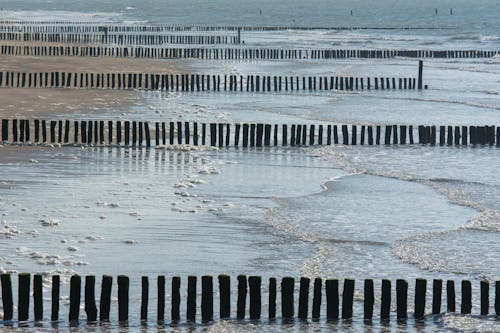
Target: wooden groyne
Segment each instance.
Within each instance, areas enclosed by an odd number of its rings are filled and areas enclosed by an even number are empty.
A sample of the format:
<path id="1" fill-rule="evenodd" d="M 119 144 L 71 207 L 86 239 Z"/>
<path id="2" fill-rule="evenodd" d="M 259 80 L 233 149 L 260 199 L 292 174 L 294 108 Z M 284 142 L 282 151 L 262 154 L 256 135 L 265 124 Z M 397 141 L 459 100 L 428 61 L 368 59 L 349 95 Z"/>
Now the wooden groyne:
<path id="1" fill-rule="evenodd" d="M 222 35 L 177 35 L 139 34 L 96 34 L 48 33 L 28 33 L 2 32 L 0 35 L 0 41 L 32 42 L 51 43 L 89 44 L 104 44 L 127 45 L 152 45 L 175 44 L 194 44 L 208 45 L 219 44 L 240 44 L 240 38 L 236 35 L 232 36 Z"/>
<path id="2" fill-rule="evenodd" d="M 243 31 L 256 32 L 288 31 L 286 30 L 297 31 L 334 30 L 342 31 L 359 30 L 435 30 L 452 29 L 451 27 L 421 26 L 409 26 L 405 25 L 393 26 L 288 26 L 278 26 L 220 25 L 216 26 L 204 25 L 135 25 L 114 24 L 103 22 L 59 20 L 54 21 L 34 20 L 0 20 L 0 31 L 9 32 L 67 32 L 80 33 L 101 32 L 105 31 L 112 32 L 184 32 L 192 31 L 197 32 Z"/>
<path id="3" fill-rule="evenodd" d="M 234 124 L 222 123 L 162 122 L 132 121 L 78 120 L 1 119 L 1 138 L 3 143 L 20 144 L 50 144 L 85 145 L 103 145 L 133 147 L 149 147 L 154 146 L 184 144 L 199 146 L 230 147 L 310 146 L 320 145 L 400 145 L 415 144 L 449 146 L 493 146 L 500 147 L 500 127 L 490 126 L 448 126 L 374 125 L 302 124 L 285 124 L 241 123 Z"/>
<path id="4" fill-rule="evenodd" d="M 115 89 L 131 89 L 190 92 L 211 91 L 256 92 L 262 92 L 323 91 L 339 90 L 343 91 L 364 90 L 414 90 L 417 86 L 417 78 L 373 77 L 325 76 L 291 76 L 259 75 L 181 74 L 155 73 L 120 73 L 58 72 L 7 72 L 0 72 L 0 88 L 42 88 Z"/>
<path id="5" fill-rule="evenodd" d="M 455 281 L 447 280 L 444 290 L 443 280 L 437 279 L 432 280 L 432 290 L 426 279 L 416 279 L 413 287 L 414 301 L 409 300 L 409 282 L 403 279 L 395 280 L 395 287 L 392 280 L 384 279 L 380 285 L 380 302 L 375 303 L 375 281 L 371 279 L 362 280 L 363 292 L 363 311 L 355 314 L 354 297 L 356 281 L 352 279 L 340 280 L 302 277 L 297 281 L 292 277 L 284 277 L 279 281 L 273 277 L 269 278 L 267 288 L 261 276 L 237 275 L 237 288 L 229 275 L 217 275 L 218 288 L 214 287 L 214 276 L 204 275 L 199 279 L 195 276 L 188 276 L 184 283 L 185 292 L 181 291 L 182 279 L 178 276 L 171 277 L 170 289 L 170 322 L 177 323 L 182 321 L 193 322 L 200 321 L 206 323 L 223 319 L 243 319 L 260 320 L 266 318 L 272 321 L 277 319 L 288 320 L 348 320 L 358 317 L 369 321 L 375 318 L 387 322 L 395 320 L 402 324 L 411 314 L 416 321 L 422 321 L 429 312 L 433 315 L 457 312 L 471 315 L 473 301 L 471 280 L 460 281 L 461 300 L 456 297 Z M 130 303 L 130 278 L 122 275 L 116 277 L 116 287 L 113 276 L 102 275 L 99 304 L 95 297 L 96 277 L 92 275 L 83 277 L 78 275 L 70 276 L 69 311 L 62 316 L 60 312 L 60 276 L 55 275 L 51 277 L 50 321 L 59 321 L 64 316 L 73 325 L 84 319 L 89 323 L 110 321 L 112 295 L 117 294 L 118 322 L 128 322 L 130 308 L 135 307 L 140 311 L 140 321 L 145 325 L 152 314 L 159 324 L 169 322 L 165 313 L 166 303 L 167 277 L 162 275 L 156 277 L 156 313 L 149 313 L 150 279 L 146 276 L 141 277 L 141 291 L 140 304 Z M 45 320 L 43 293 L 43 275 L 34 275 L 31 284 L 31 274 L 23 273 L 18 275 L 18 289 L 17 322 L 25 322 L 31 319 L 39 322 Z M 11 325 L 15 319 L 14 312 L 12 278 L 10 274 L 1 274 L 4 325 Z M 490 314 L 490 281 L 480 281 L 479 296 L 480 310 L 478 315 L 485 316 Z M 500 281 L 495 281 L 494 315 L 500 316 Z M 33 317 L 30 318 L 31 285 L 33 289 Z M 427 294 L 432 294 L 432 304 L 426 304 Z M 268 300 L 263 299 L 263 290 L 267 291 Z M 413 303 L 413 314 L 407 308 Z M 83 303 L 85 315 L 79 311 Z M 201 284 L 201 298 L 197 291 Z M 220 311 L 214 311 L 217 303 Z M 267 308 L 268 314 L 262 313 Z M 445 290 L 446 298 L 442 299 Z M 277 311 L 279 305 L 281 313 Z"/>
<path id="6" fill-rule="evenodd" d="M 241 47 L 237 48 L 175 47 L 145 46 L 106 46 L 76 45 L 61 44 L 51 45 L 47 44 L 41 45 L 26 44 L 22 45 L 17 44 L 1 45 L 0 55 L 23 56 L 57 56 L 80 57 L 115 57 L 161 59 L 180 59 L 189 58 L 205 60 L 290 60 L 307 59 L 324 60 L 347 59 L 392 59 L 396 57 L 428 59 L 461 59 L 490 58 L 500 55 L 500 50 L 418 50 L 396 49 L 369 50 L 365 49 L 297 49 L 269 48 Z M 237 42 L 239 45 L 239 37 Z"/>

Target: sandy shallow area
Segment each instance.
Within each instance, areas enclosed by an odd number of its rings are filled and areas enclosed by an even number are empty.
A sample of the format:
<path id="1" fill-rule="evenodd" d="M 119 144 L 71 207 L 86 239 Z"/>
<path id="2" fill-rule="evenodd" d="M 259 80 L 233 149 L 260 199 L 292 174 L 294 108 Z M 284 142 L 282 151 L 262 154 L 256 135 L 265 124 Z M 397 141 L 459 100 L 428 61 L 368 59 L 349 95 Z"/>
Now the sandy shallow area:
<path id="1" fill-rule="evenodd" d="M 129 105 L 140 102 L 141 98 L 139 94 L 133 90 L 127 91 L 93 89 L 89 90 L 83 89 L 62 89 L 44 88 L 22 89 L 10 88 L 8 89 L 0 89 L 0 118 L 27 117 L 25 118 L 44 117 L 52 115 L 99 112 L 100 110 Z M 6 56 L 0 58 L 0 71 L 24 71 L 28 72 L 57 71 L 88 72 L 130 72 L 145 73 L 151 72 L 182 73 L 188 73 L 186 66 L 179 61 L 146 59 L 97 58 L 45 57 Z"/>

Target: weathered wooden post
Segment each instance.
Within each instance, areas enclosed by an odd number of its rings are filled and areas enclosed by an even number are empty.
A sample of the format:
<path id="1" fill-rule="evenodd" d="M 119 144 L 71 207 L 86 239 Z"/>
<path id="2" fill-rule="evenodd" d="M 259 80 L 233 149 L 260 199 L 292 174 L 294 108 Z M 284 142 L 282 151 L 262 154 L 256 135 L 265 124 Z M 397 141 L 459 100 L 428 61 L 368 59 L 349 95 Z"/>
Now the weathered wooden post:
<path id="1" fill-rule="evenodd" d="M 79 319 L 80 302 L 81 292 L 81 277 L 78 275 L 73 275 L 70 280 L 70 300 L 69 323 L 77 323 Z"/>
<path id="2" fill-rule="evenodd" d="M 276 278 L 270 278 L 269 281 L 269 305 L 268 312 L 269 320 L 274 320 L 276 316 L 276 299 L 277 293 L 276 282 Z"/>
<path id="3" fill-rule="evenodd" d="M 371 279 L 365 279 L 364 282 L 364 318 L 367 322 L 368 321 L 372 320 L 373 316 L 374 296 L 374 289 L 373 280 Z"/>
<path id="4" fill-rule="evenodd" d="M 415 306 L 414 315 L 416 319 L 420 319 L 424 317 L 425 312 L 426 292 L 426 285 L 427 281 L 424 279 L 416 279 L 415 290 Z"/>
<path id="5" fill-rule="evenodd" d="M 352 279 L 345 279 L 344 282 L 344 289 L 342 295 L 342 319 L 351 319 L 353 315 L 353 309 L 354 291 L 354 287 L 355 281 Z"/>
<path id="6" fill-rule="evenodd" d="M 85 276 L 85 295 L 84 299 L 85 305 L 85 310 L 87 317 L 87 321 L 90 323 L 97 321 L 97 310 L 95 300 L 95 276 Z"/>
<path id="7" fill-rule="evenodd" d="M 187 312 L 186 317 L 187 321 L 194 322 L 196 319 L 196 283 L 197 277 L 195 276 L 188 276 L 187 302 Z"/>
<path id="8" fill-rule="evenodd" d="M 442 288 L 442 280 L 438 279 L 434 279 L 433 282 L 433 295 L 432 310 L 432 314 L 440 314 L 441 312 L 441 308 Z"/>
<path id="9" fill-rule="evenodd" d="M 382 320 L 388 321 L 390 319 L 391 297 L 391 281 L 386 279 L 385 278 L 382 282 L 381 304 L 381 310 L 380 315 Z"/>
<path id="10" fill-rule="evenodd" d="M 299 297 L 298 318 L 303 320 L 307 320 L 308 314 L 309 291 L 310 285 L 310 279 L 303 276 L 300 280 Z"/>
<path id="11" fill-rule="evenodd" d="M 260 319 L 261 315 L 261 286 L 262 278 L 259 276 L 251 276 L 248 278 L 248 282 L 250 294 L 250 303 L 249 312 L 251 320 L 256 320 Z"/>
<path id="12" fill-rule="evenodd" d="M 181 282 L 181 278 L 177 276 L 178 277 L 172 277 L 171 288 L 172 288 L 171 309 L 171 319 L 174 323 L 180 320 L 180 305 L 181 299 L 180 290 Z"/>
<path id="13" fill-rule="evenodd" d="M 201 306 L 201 310 L 202 322 L 208 322 L 213 321 L 213 276 L 202 276 L 202 291 Z"/>
<path id="14" fill-rule="evenodd" d="M 397 310 L 397 319 L 400 320 L 406 320 L 407 318 L 407 300 L 408 282 L 404 280 L 400 279 L 399 278 L 396 282 Z"/>
<path id="15" fill-rule="evenodd" d="M 294 278 L 290 277 L 283 277 L 281 284 L 281 290 L 282 312 L 282 319 L 293 319 L 294 315 Z"/>
<path id="16" fill-rule="evenodd" d="M 452 280 L 448 280 L 447 283 L 447 312 L 455 312 L 456 310 L 455 294 L 455 290 L 454 281 Z"/>
<path id="17" fill-rule="evenodd" d="M 18 275 L 18 321 L 27 321 L 29 318 L 29 310 L 30 288 L 30 274 L 26 273 L 22 273 Z"/>
<path id="18" fill-rule="evenodd" d="M 237 318 L 239 319 L 243 319 L 245 318 L 245 314 L 247 291 L 247 279 L 245 275 L 239 275 L 237 278 L 238 282 L 238 286 L 237 307 Z"/>
<path id="19" fill-rule="evenodd" d="M 101 322 L 105 321 L 109 321 L 110 315 L 109 317 L 110 310 L 111 298 L 112 282 L 113 278 L 110 276 L 103 275 L 101 284 L 100 307 L 99 312 L 100 320 Z"/>
<path id="20" fill-rule="evenodd" d="M 219 275 L 218 278 L 219 284 L 220 306 L 220 318 L 222 319 L 226 319 L 230 317 L 230 276 L 226 275 Z"/>
<path id="21" fill-rule="evenodd" d="M 147 276 L 142 276 L 141 279 L 141 300 L 140 319 L 142 324 L 144 324 L 147 322 L 148 314 L 149 292 L 149 281 Z"/>
<path id="22" fill-rule="evenodd" d="M 339 317 L 339 280 L 335 279 L 328 279 L 325 281 L 326 295 L 326 320 L 337 320 Z"/>

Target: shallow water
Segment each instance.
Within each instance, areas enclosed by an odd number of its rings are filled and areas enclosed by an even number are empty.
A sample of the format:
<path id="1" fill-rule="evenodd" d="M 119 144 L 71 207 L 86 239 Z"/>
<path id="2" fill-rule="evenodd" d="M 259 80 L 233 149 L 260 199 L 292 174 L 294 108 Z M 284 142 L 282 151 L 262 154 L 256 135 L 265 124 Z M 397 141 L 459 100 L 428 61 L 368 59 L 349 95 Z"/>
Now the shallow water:
<path id="1" fill-rule="evenodd" d="M 415 324 L 410 313 L 408 324 L 380 324 L 377 316 L 372 324 L 362 322 L 362 279 L 375 278 L 376 315 L 379 303 L 380 278 L 409 280 L 409 312 L 412 308 L 414 278 L 454 279 L 457 284 L 457 303 L 460 298 L 459 281 L 467 278 L 473 281 L 473 313 L 479 313 L 479 281 L 500 279 L 497 262 L 500 207 L 500 184 L 495 172 L 500 162 L 500 152 L 494 147 L 459 148 L 394 145 L 389 147 L 347 146 L 186 151 L 158 149 L 86 148 L 0 147 L 0 206 L 1 222 L 0 265 L 2 271 L 56 273 L 63 275 L 62 295 L 68 295 L 68 277 L 73 273 L 97 275 L 98 287 L 101 274 L 128 274 L 131 278 L 130 327 L 111 326 L 110 330 L 125 331 L 324 331 L 328 330 L 380 332 L 474 331 L 493 332 L 500 330 L 496 318 L 458 315 L 427 316 L 424 325 Z M 142 2 L 75 2 L 68 13 L 65 1 L 56 0 L 45 6 L 36 1 L 3 1 L 3 17 L 46 18 L 173 24 L 225 24 L 335 26 L 399 26 L 442 27 L 422 30 L 288 31 L 268 33 L 242 33 L 247 47 L 327 48 L 496 49 L 500 35 L 498 2 L 442 1 L 434 2 L 384 1 L 368 7 L 364 2 L 338 2 L 318 1 L 313 7 L 307 2 L 253 2 L 236 5 L 223 1 L 202 3 L 190 1 L 166 5 L 154 0 Z M 137 92 L 136 104 L 117 108 L 97 108 L 74 116 L 79 119 L 137 119 L 155 121 L 318 123 L 441 125 L 492 125 L 498 123 L 500 64 L 497 59 L 425 59 L 424 82 L 430 89 L 422 91 L 395 91 L 260 93 L 179 93 Z M 157 274 L 167 275 L 167 287 L 172 276 L 181 276 L 184 294 L 186 275 L 231 274 L 234 293 L 237 274 L 263 275 L 263 299 L 267 299 L 267 278 L 273 276 L 356 277 L 354 321 L 274 323 L 230 320 L 207 325 L 156 327 L 156 290 L 151 290 L 149 327 L 139 327 L 140 275 L 149 275 L 153 287 Z M 381 60 L 219 61 L 191 61 L 183 66 L 198 73 L 291 75 L 416 77 L 417 59 L 398 58 Z M 81 331 L 107 331 L 105 327 L 82 326 Z M 45 309 L 49 308 L 50 289 L 46 278 Z M 112 317 L 116 323 L 116 299 L 112 300 Z M 67 317 L 67 297 L 60 316 Z M 427 296 L 427 312 L 431 305 L 430 284 Z M 36 330 L 51 331 L 49 323 Z M 490 287 L 490 304 L 494 298 L 494 289 Z M 66 330 L 67 321 L 59 324 Z"/>

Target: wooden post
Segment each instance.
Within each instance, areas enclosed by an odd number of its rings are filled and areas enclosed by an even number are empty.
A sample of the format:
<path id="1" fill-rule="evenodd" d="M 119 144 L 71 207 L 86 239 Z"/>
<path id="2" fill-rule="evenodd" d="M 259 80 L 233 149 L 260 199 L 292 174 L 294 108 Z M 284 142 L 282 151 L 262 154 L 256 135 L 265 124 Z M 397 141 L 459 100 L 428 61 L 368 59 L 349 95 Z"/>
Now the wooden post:
<path id="1" fill-rule="evenodd" d="M 313 300 L 312 315 L 312 319 L 317 321 L 320 317 L 320 313 L 322 296 L 322 279 L 320 278 L 315 278 L 314 283 Z"/>
<path id="2" fill-rule="evenodd" d="M 471 312 L 472 307 L 471 294 L 472 294 L 471 289 L 471 282 L 467 280 L 463 280 L 462 283 L 462 295 L 461 310 L 461 314 L 470 314 Z"/>
<path id="3" fill-rule="evenodd" d="M 308 314 L 309 291 L 310 285 L 310 280 L 309 278 L 301 277 L 300 282 L 299 295 L 299 299 L 298 318 L 303 320 L 307 320 Z"/>
<path id="4" fill-rule="evenodd" d="M 196 276 L 188 276 L 187 302 L 187 312 L 186 317 L 187 321 L 194 322 L 196 319 L 196 280 L 197 280 Z"/>
<path id="5" fill-rule="evenodd" d="M 129 277 L 121 275 L 117 277 L 118 287 L 118 305 L 119 321 L 122 322 L 128 321 L 129 295 Z"/>
<path id="6" fill-rule="evenodd" d="M 217 139 L 216 135 L 217 129 L 217 124 L 213 123 L 211 123 L 210 126 L 210 139 L 211 145 L 212 147 L 216 146 L 217 142 L 216 139 Z"/>
<path id="7" fill-rule="evenodd" d="M 327 305 L 327 320 L 337 320 L 339 317 L 339 284 L 337 279 L 327 279 L 325 282 L 326 291 Z"/>
<path id="8" fill-rule="evenodd" d="M 481 305 L 481 316 L 485 316 L 489 314 L 489 282 L 487 281 L 481 281 L 480 284 Z"/>
<path id="9" fill-rule="evenodd" d="M 407 318 L 407 295 L 408 285 L 407 281 L 400 279 L 399 278 L 396 282 L 397 310 L 397 319 L 400 320 L 406 320 Z"/>
<path id="10" fill-rule="evenodd" d="M 9 120 L 7 119 L 2 119 L 2 142 L 7 142 L 8 140 L 8 130 Z"/>
<path id="11" fill-rule="evenodd" d="M 391 297 L 391 281 L 386 279 L 385 278 L 382 282 L 381 304 L 381 310 L 380 315 L 382 320 L 388 321 L 390 319 Z"/>
<path id="12" fill-rule="evenodd" d="M 39 321 L 43 320 L 43 301 L 42 280 L 42 276 L 38 274 L 36 274 L 33 278 L 33 287 L 34 309 L 34 319 L 35 321 Z"/>
<path id="13" fill-rule="evenodd" d="M 180 294 L 181 278 L 179 277 L 174 277 L 173 276 L 171 285 L 172 289 L 171 310 L 171 319 L 174 323 L 175 322 L 180 320 L 180 306 L 181 298 Z"/>
<path id="14" fill-rule="evenodd" d="M 500 281 L 495 281 L 495 305 L 494 303 L 495 309 L 495 313 L 498 317 L 500 314 Z"/>
<path id="15" fill-rule="evenodd" d="M 160 274 L 157 278 L 157 321 L 159 324 L 163 324 L 165 320 L 165 276 Z M 172 297 L 172 301 L 173 303 L 173 299 Z"/>
<path id="16" fill-rule="evenodd" d="M 101 286 L 100 305 L 99 312 L 100 320 L 101 322 L 105 321 L 109 321 L 110 315 L 109 316 L 110 311 L 111 297 L 112 283 L 113 277 L 104 275 L 102 278 Z"/>
<path id="17" fill-rule="evenodd" d="M 226 319 L 230 317 L 230 276 L 226 275 L 219 275 L 218 278 L 219 284 L 220 306 L 220 318 L 222 319 Z"/>
<path id="18" fill-rule="evenodd" d="M 354 287 L 355 281 L 351 279 L 345 279 L 344 282 L 344 288 L 342 296 L 342 319 L 351 319 L 353 314 L 353 307 L 354 291 Z"/>
<path id="19" fill-rule="evenodd" d="M 240 319 L 244 319 L 245 317 L 245 313 L 247 289 L 247 280 L 246 276 L 242 275 L 237 276 L 238 283 L 238 287 L 237 306 L 237 318 Z"/>
<path id="20" fill-rule="evenodd" d="M 3 320 L 4 322 L 13 320 L 13 302 L 12 285 L 11 278 L 10 274 L 1 274 L 0 278 L 1 280 L 2 297 L 3 313 Z"/>
<path id="21" fill-rule="evenodd" d="M 450 280 L 448 280 L 447 283 L 447 312 L 455 312 L 456 310 L 455 294 L 455 290 L 454 281 Z"/>
<path id="22" fill-rule="evenodd" d="M 249 290 L 250 294 L 250 303 L 249 312 L 251 320 L 256 320 L 260 319 L 261 315 L 261 286 L 262 278 L 259 276 L 250 276 L 248 279 Z"/>
<path id="23" fill-rule="evenodd" d="M 416 279 L 415 290 L 415 306 L 414 315 L 416 319 L 420 319 L 424 317 L 425 312 L 426 292 L 426 285 L 427 281 L 424 279 Z"/>
<path id="24" fill-rule="evenodd" d="M 369 321 L 372 320 L 373 316 L 374 296 L 374 289 L 373 280 L 371 279 L 365 279 L 364 282 L 364 319 Z"/>
<path id="25" fill-rule="evenodd" d="M 149 284 L 148 277 L 146 276 L 142 276 L 141 281 L 141 302 L 140 319 L 143 324 L 147 322 L 148 313 L 149 293 Z"/>
<path id="26" fill-rule="evenodd" d="M 282 317 L 284 320 L 289 319 L 293 319 L 294 315 L 294 282 L 295 284 L 294 278 L 290 277 L 283 277 L 281 284 L 281 290 L 282 312 Z"/>
<path id="27" fill-rule="evenodd" d="M 440 314 L 441 312 L 441 307 L 442 287 L 442 280 L 438 279 L 434 279 L 433 282 L 433 297 L 432 310 L 432 314 Z"/>
<path id="28" fill-rule="evenodd" d="M 418 81 L 418 90 L 422 90 L 423 86 L 422 82 L 423 70 L 423 61 L 421 60 L 419 60 Z"/>
<path id="29" fill-rule="evenodd" d="M 78 322 L 79 318 L 80 303 L 81 291 L 81 277 L 78 275 L 73 275 L 70 280 L 70 304 L 69 317 L 69 321 L 73 323 Z"/>
<path id="30" fill-rule="evenodd" d="M 270 278 L 269 281 L 269 306 L 268 310 L 269 314 L 269 320 L 274 320 L 276 316 L 276 297 L 277 293 L 276 289 L 276 278 Z M 499 289 L 498 287 L 497 290 Z"/>
<path id="31" fill-rule="evenodd" d="M 85 310 L 87 317 L 87 321 L 90 323 L 97 321 L 97 310 L 95 300 L 95 276 L 85 276 L 85 296 L 84 300 L 85 304 Z"/>
<path id="32" fill-rule="evenodd" d="M 22 273 L 18 275 L 18 321 L 27 321 L 29 318 L 29 310 L 30 288 L 30 274 L 26 273 Z"/>
<path id="33" fill-rule="evenodd" d="M 202 322 L 208 322 L 213 321 L 213 276 L 202 276 L 202 291 L 201 306 L 201 310 Z"/>
<path id="34" fill-rule="evenodd" d="M 346 145 L 350 144 L 348 142 L 348 134 L 347 125 L 342 125 L 343 144 Z"/>
<path id="35" fill-rule="evenodd" d="M 60 276 L 55 274 L 52 278 L 51 302 L 51 321 L 58 321 L 59 317 L 59 304 L 60 282 Z"/>

